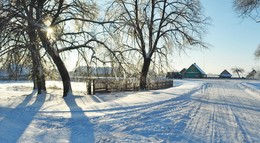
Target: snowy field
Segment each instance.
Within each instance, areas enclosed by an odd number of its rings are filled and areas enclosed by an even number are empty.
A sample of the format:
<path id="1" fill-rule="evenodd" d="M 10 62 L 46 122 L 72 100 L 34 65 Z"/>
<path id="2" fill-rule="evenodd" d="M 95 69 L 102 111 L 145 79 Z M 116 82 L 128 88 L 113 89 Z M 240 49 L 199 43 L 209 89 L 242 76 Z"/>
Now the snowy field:
<path id="1" fill-rule="evenodd" d="M 59 89 L 63 86 L 58 82 L 47 82 L 49 88 L 48 93 L 37 96 L 35 91 L 32 91 L 32 83 L 28 82 L 14 82 L 0 81 L 0 142 L 6 143 L 23 142 L 59 143 L 74 142 L 91 143 L 138 142 L 136 143 L 149 142 L 158 143 L 187 142 L 191 143 L 196 142 L 207 143 L 211 142 L 230 143 L 260 143 L 260 81 L 232 80 L 175 80 L 173 88 L 159 90 L 140 92 L 133 92 L 102 94 L 98 94 L 94 96 L 85 95 L 86 87 L 85 83 L 73 83 L 74 95 L 61 99 L 62 91 Z"/>

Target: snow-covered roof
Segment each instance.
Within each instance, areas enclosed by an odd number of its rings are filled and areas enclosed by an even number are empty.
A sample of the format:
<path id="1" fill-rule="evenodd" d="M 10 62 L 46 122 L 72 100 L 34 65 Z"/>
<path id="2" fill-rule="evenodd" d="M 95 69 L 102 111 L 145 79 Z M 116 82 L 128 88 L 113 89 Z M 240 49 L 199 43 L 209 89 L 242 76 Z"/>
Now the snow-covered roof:
<path id="1" fill-rule="evenodd" d="M 226 70 L 225 70 L 221 72 L 220 76 L 226 76 L 224 77 L 229 76 L 231 77 L 232 75 Z"/>
<path id="2" fill-rule="evenodd" d="M 196 63 L 192 64 L 202 73 L 200 74 L 205 74 L 206 76 L 206 74 Z"/>

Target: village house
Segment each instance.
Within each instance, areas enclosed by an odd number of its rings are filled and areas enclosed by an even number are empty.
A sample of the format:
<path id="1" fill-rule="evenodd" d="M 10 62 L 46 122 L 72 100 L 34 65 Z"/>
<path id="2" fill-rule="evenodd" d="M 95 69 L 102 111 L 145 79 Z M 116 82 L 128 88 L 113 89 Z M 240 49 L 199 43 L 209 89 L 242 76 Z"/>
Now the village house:
<path id="1" fill-rule="evenodd" d="M 226 70 L 225 70 L 221 72 L 219 76 L 219 78 L 231 78 L 233 76 Z"/>
<path id="2" fill-rule="evenodd" d="M 184 77 L 187 78 L 206 78 L 207 76 L 205 72 L 195 63 L 193 64 L 187 69 L 186 70 L 184 73 Z"/>
<path id="3" fill-rule="evenodd" d="M 257 73 L 256 70 L 252 69 L 251 73 L 250 71 L 249 74 L 245 77 L 248 79 L 255 79 L 256 73 Z"/>

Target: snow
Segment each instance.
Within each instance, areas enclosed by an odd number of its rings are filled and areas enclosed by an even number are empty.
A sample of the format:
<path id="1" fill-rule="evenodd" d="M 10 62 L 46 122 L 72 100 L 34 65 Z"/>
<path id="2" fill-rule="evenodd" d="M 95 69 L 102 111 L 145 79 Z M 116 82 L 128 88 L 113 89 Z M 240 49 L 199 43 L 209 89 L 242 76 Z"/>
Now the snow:
<path id="1" fill-rule="evenodd" d="M 199 73 L 206 75 L 206 74 L 196 63 L 192 64 L 201 72 Z"/>
<path id="2" fill-rule="evenodd" d="M 130 92 L 89 95 L 85 95 L 86 91 L 86 83 L 72 82 L 74 94 L 62 99 L 62 86 L 60 82 L 52 81 L 47 81 L 48 93 L 36 96 L 36 91 L 32 91 L 32 83 L 27 81 L 0 81 L 0 142 L 56 142 L 60 143 L 73 142 L 101 142 L 192 142 L 260 142 L 260 81 L 231 80 L 184 80 L 174 80 L 174 87 L 161 90 L 155 90 L 139 92 Z"/>

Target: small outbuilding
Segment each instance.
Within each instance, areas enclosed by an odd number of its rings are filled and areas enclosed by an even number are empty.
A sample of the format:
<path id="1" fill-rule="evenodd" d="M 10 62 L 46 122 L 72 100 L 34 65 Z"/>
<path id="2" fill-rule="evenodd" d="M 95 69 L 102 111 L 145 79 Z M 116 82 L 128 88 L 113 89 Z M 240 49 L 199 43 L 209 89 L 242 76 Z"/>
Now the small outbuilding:
<path id="1" fill-rule="evenodd" d="M 184 76 L 186 78 L 206 78 L 207 76 L 205 72 L 195 63 L 193 64 L 185 71 Z"/>
<path id="2" fill-rule="evenodd" d="M 183 77 L 187 69 L 185 68 L 184 68 L 179 72 L 182 74 Z"/>
<path id="3" fill-rule="evenodd" d="M 221 72 L 219 76 L 219 78 L 231 78 L 233 76 L 226 70 L 225 70 Z"/>
<path id="4" fill-rule="evenodd" d="M 183 75 L 179 72 L 167 72 L 166 78 L 173 79 L 173 78 L 176 79 L 182 79 L 183 77 Z"/>
<path id="5" fill-rule="evenodd" d="M 252 71 L 245 77 L 248 79 L 255 79 L 255 76 L 257 72 L 255 71 L 257 70 L 252 69 Z"/>

